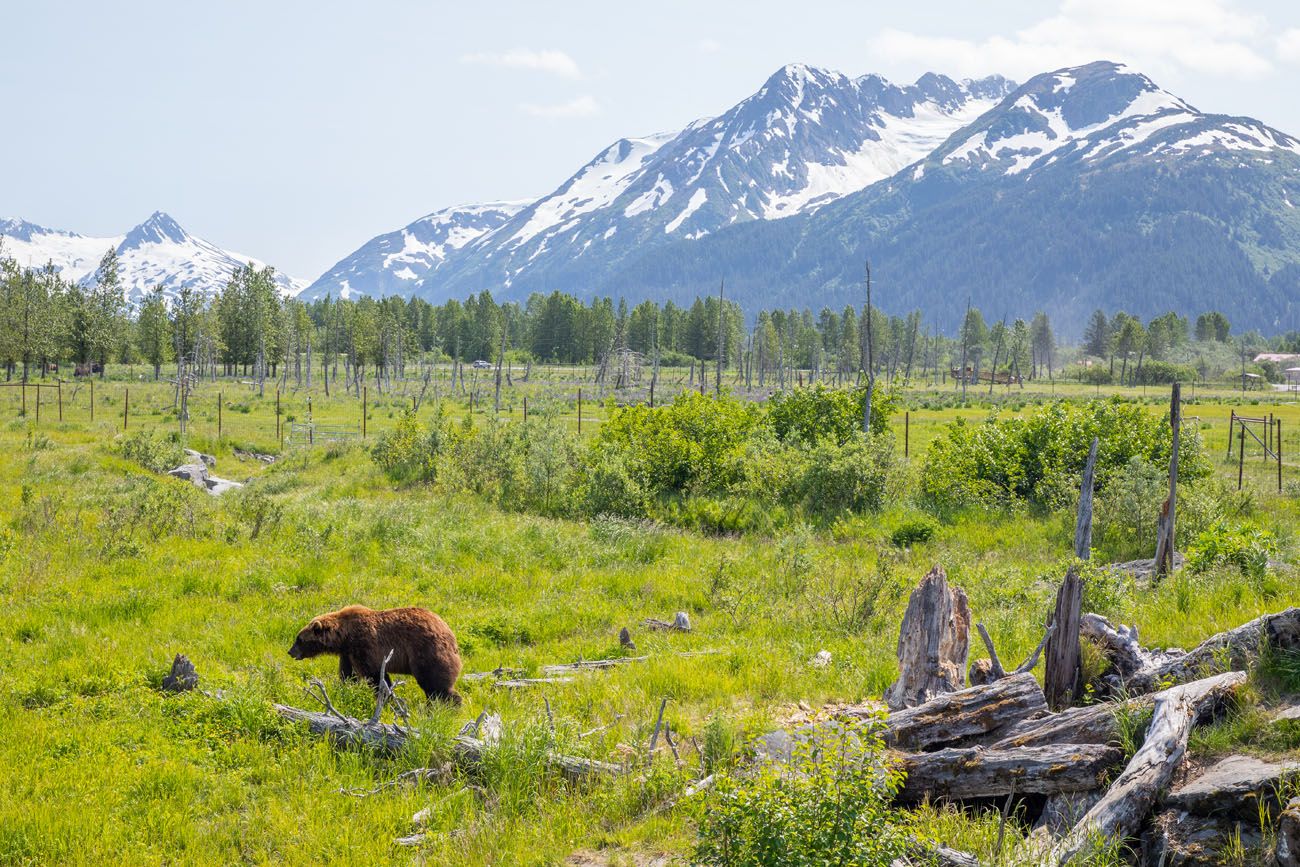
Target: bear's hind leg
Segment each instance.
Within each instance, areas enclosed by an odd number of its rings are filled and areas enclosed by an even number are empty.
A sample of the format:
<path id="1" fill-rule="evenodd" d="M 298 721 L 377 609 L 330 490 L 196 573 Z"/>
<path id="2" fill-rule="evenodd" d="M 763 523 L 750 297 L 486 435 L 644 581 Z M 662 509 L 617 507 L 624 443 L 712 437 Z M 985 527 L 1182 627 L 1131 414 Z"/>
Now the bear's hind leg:
<path id="1" fill-rule="evenodd" d="M 446 675 L 432 676 L 427 673 L 416 674 L 417 683 L 425 693 L 428 701 L 440 700 L 448 702 L 455 706 L 461 706 L 462 698 L 454 688 L 454 683 L 449 683 Z"/>

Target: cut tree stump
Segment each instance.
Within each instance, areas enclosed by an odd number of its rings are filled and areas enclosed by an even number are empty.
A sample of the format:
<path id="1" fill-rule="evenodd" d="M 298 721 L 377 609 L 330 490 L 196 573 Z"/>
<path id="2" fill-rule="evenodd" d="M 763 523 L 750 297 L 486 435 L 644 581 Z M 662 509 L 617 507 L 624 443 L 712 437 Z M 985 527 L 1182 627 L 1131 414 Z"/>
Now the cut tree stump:
<path id="1" fill-rule="evenodd" d="M 1159 795 L 1168 785 L 1185 752 L 1191 729 L 1203 712 L 1246 681 L 1244 672 L 1230 672 L 1169 689 L 1154 697 L 1153 717 L 1142 746 L 1102 798 L 1051 851 L 1050 863 L 1066 864 L 1099 839 L 1127 839 L 1136 833 Z"/>
<path id="2" fill-rule="evenodd" d="M 884 698 L 891 709 L 914 707 L 940 694 L 964 688 L 971 619 L 966 594 L 958 587 L 949 587 L 943 567 L 935 566 L 912 592 L 901 626 L 897 652 L 899 667 L 899 678 L 886 690 Z"/>
<path id="3" fill-rule="evenodd" d="M 987 684 L 940 695 L 918 706 L 893 712 L 886 720 L 885 742 L 888 746 L 920 752 L 955 744 L 969 738 L 987 735 L 1015 724 L 1032 715 L 1047 710 L 1044 695 L 1032 674 L 1025 673 L 1011 676 Z M 844 711 L 848 715 L 864 719 L 871 715 L 871 710 L 852 708 Z"/>
<path id="4" fill-rule="evenodd" d="M 1049 707 L 1059 711 L 1074 704 L 1081 692 L 1081 659 L 1079 639 L 1082 596 L 1082 581 L 1075 566 L 1071 565 L 1058 592 L 1053 620 L 1054 628 L 1047 641 L 1044 683 L 1044 691 Z"/>
<path id="5" fill-rule="evenodd" d="M 1051 794 L 1098 789 L 1108 771 L 1122 762 L 1124 754 L 1116 747 L 1094 744 L 1061 744 L 1008 750 L 992 750 L 979 747 L 942 749 L 934 752 L 907 754 L 900 757 L 900 766 L 908 774 L 898 798 L 906 802 L 946 798 L 955 800 L 1003 796 L 1011 794 Z"/>

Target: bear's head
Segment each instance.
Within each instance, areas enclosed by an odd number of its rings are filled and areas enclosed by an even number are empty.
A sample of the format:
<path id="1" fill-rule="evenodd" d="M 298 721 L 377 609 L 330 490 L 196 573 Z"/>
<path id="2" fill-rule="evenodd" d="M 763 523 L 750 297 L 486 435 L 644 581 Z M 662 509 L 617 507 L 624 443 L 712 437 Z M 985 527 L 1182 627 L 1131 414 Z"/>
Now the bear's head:
<path id="1" fill-rule="evenodd" d="M 334 649 L 334 640 L 335 626 L 324 617 L 317 617 L 300 631 L 289 651 L 289 655 L 296 660 L 308 659 L 330 651 Z"/>

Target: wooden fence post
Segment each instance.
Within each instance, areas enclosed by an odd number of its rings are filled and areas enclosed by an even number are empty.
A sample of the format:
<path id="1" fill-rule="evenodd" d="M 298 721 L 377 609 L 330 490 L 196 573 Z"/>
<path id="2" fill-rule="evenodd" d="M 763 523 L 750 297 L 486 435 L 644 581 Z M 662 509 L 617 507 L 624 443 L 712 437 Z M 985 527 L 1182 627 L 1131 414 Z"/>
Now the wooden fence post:
<path id="1" fill-rule="evenodd" d="M 1245 423 L 1238 420 L 1239 434 L 1238 450 L 1239 457 L 1238 490 L 1242 490 L 1244 465 L 1244 445 Z"/>
<path id="2" fill-rule="evenodd" d="M 1169 471 L 1169 494 L 1161 516 L 1158 522 L 1158 536 L 1155 557 L 1155 574 L 1158 578 L 1169 574 L 1174 566 L 1177 494 L 1177 487 L 1181 408 L 1180 403 L 1180 386 L 1176 381 L 1171 388 L 1170 422 L 1171 426 L 1171 455 Z"/>
<path id="3" fill-rule="evenodd" d="M 95 406 L 94 401 L 94 381 L 92 378 L 90 381 L 90 420 L 93 424 L 94 418 L 94 410 Z"/>
<path id="4" fill-rule="evenodd" d="M 219 390 L 218 397 L 218 439 L 222 439 L 223 417 L 223 410 L 222 406 L 223 402 L 223 397 L 221 392 Z"/>
<path id="5" fill-rule="evenodd" d="M 39 425 L 40 420 L 41 400 L 41 387 L 39 384 L 35 386 L 36 391 L 35 408 L 35 422 Z"/>
<path id="6" fill-rule="evenodd" d="M 129 419 L 129 387 L 124 389 L 124 400 L 123 423 L 123 430 L 126 431 L 128 427 Z"/>
<path id="7" fill-rule="evenodd" d="M 26 420 L 27 414 L 26 389 L 27 385 L 25 380 L 21 386 L 21 415 Z"/>
<path id="8" fill-rule="evenodd" d="M 579 435 L 581 434 L 582 424 L 582 392 L 581 387 L 579 387 L 577 397 L 577 431 Z"/>
<path id="9" fill-rule="evenodd" d="M 62 401 L 61 378 L 57 383 L 56 387 L 58 403 L 58 418 L 61 423 L 63 420 L 63 408 Z"/>
<path id="10" fill-rule="evenodd" d="M 527 396 L 525 395 L 522 400 L 523 404 L 523 419 L 526 423 L 528 415 L 528 409 Z"/>
<path id="11" fill-rule="evenodd" d="M 1231 411 L 1228 441 L 1227 457 L 1230 458 L 1232 454 L 1232 443 L 1233 433 L 1236 420 L 1235 409 Z"/>
<path id="12" fill-rule="evenodd" d="M 1098 438 L 1094 437 L 1091 443 L 1082 478 L 1075 534 L 1075 556 L 1087 561 L 1090 557 L 1094 483 L 1098 444 Z"/>
<path id="13" fill-rule="evenodd" d="M 276 416 L 276 430 L 277 442 L 278 444 L 282 442 L 281 418 L 281 396 L 280 389 L 277 388 L 276 393 L 276 408 L 275 412 Z"/>
<path id="14" fill-rule="evenodd" d="M 905 458 L 909 457 L 910 453 L 910 411 L 905 411 L 905 429 L 904 446 Z"/>
<path id="15" fill-rule="evenodd" d="M 369 387 L 363 386 L 362 426 L 362 439 L 365 440 L 367 433 L 367 422 L 368 388 Z"/>
<path id="16" fill-rule="evenodd" d="M 1277 482 L 1279 495 L 1283 491 L 1282 470 L 1282 421 L 1280 417 L 1276 419 L 1276 449 L 1275 451 L 1277 463 Z"/>

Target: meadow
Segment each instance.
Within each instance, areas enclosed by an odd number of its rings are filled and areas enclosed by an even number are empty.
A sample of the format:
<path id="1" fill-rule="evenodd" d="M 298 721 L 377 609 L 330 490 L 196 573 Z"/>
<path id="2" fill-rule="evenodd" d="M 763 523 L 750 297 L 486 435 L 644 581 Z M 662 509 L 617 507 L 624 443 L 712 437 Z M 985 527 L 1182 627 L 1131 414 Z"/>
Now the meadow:
<path id="1" fill-rule="evenodd" d="M 1156 416 L 1168 411 L 1168 391 L 1031 383 L 1023 389 L 971 387 L 965 407 L 951 385 L 903 389 L 889 427 L 902 468 L 902 484 L 881 508 L 811 522 L 796 516 L 773 531 L 711 534 L 628 517 L 557 518 L 505 506 L 452 483 L 398 484 L 381 470 L 366 450 L 409 410 L 418 380 L 383 395 L 368 387 L 365 440 L 356 396 L 311 392 L 312 420 L 359 429 L 348 442 L 309 445 L 277 442 L 274 389 L 229 380 L 196 386 L 185 444 L 216 457 L 215 474 L 250 484 L 218 499 L 124 456 L 122 442 L 141 431 L 176 432 L 172 386 L 143 379 L 137 367 L 96 383 L 93 423 L 87 383 L 63 386 L 63 422 L 49 392 L 21 418 L 19 389 L 0 389 L 0 593 L 7 604 L 0 641 L 0 863 L 359 863 L 504 864 L 631 863 L 691 853 L 702 800 L 665 807 L 700 770 L 726 767 L 752 737 L 825 706 L 877 698 L 894 676 L 897 629 L 909 590 L 936 563 L 968 593 L 975 618 L 988 626 L 1004 659 L 1021 659 L 1034 649 L 1072 551 L 1073 513 L 1024 503 L 937 511 L 919 494 L 918 478 L 925 453 L 954 419 L 1012 418 L 1058 397 L 1081 403 L 1114 394 Z M 1183 411 L 1203 439 L 1226 526 L 1270 540 L 1268 563 L 1250 573 L 1229 562 L 1181 572 L 1154 586 L 1093 569 L 1086 606 L 1139 628 L 1147 646 L 1183 646 L 1294 602 L 1300 502 L 1300 406 L 1291 395 L 1236 391 L 1200 387 Z M 312 616 L 355 601 L 377 608 L 417 604 L 441 613 L 458 635 L 467 674 L 508 667 L 536 676 L 546 664 L 629 655 L 649 658 L 532 689 L 500 690 L 490 678 L 462 681 L 463 707 L 425 706 L 413 682 L 401 687 L 423 736 L 396 757 L 338 750 L 275 715 L 273 702 L 309 707 L 306 678 L 321 677 L 341 711 L 368 718 L 375 700 L 365 685 L 339 683 L 332 658 L 297 663 L 286 654 L 295 634 Z M 546 749 L 621 763 L 640 762 L 663 700 L 681 759 L 662 753 L 646 773 L 600 784 L 570 784 L 544 770 Z M 524 398 L 577 435 L 579 370 L 537 368 L 505 390 L 501 417 L 522 423 Z M 485 709 L 503 716 L 506 739 L 475 774 L 451 768 L 417 786 L 383 785 L 412 768 L 446 766 L 451 736 Z M 1248 450 L 1242 495 L 1235 494 L 1238 460 L 1226 455 L 1231 410 L 1282 419 L 1284 485 L 1278 493 L 1275 466 Z M 1225 722 L 1197 734 L 1194 751 L 1294 752 L 1300 743 L 1269 733 L 1249 701 Z M 494 411 L 491 371 L 462 393 L 431 385 L 416 417 L 483 426 Z M 934 810 L 925 826 L 978 854 L 990 853 L 997 816 Z M 201 675 L 201 690 L 172 696 L 158 689 L 175 653 L 188 654 Z M 615 412 L 615 401 L 584 384 L 581 437 L 588 441 Z M 307 418 L 307 394 L 288 390 L 279 399 L 283 431 Z M 679 610 L 691 617 L 691 633 L 648 632 L 643 618 L 670 619 Z M 430 808 L 429 832 L 417 848 L 395 847 L 423 808 Z M 933 528 L 925 540 L 896 532 L 919 523 Z M 629 628 L 637 650 L 619 647 L 620 628 Z M 1276 684 L 1260 681 L 1254 697 L 1267 701 Z M 809 662 L 822 649 L 832 654 L 828 667 Z M 269 466 L 242 453 L 277 454 Z"/>

